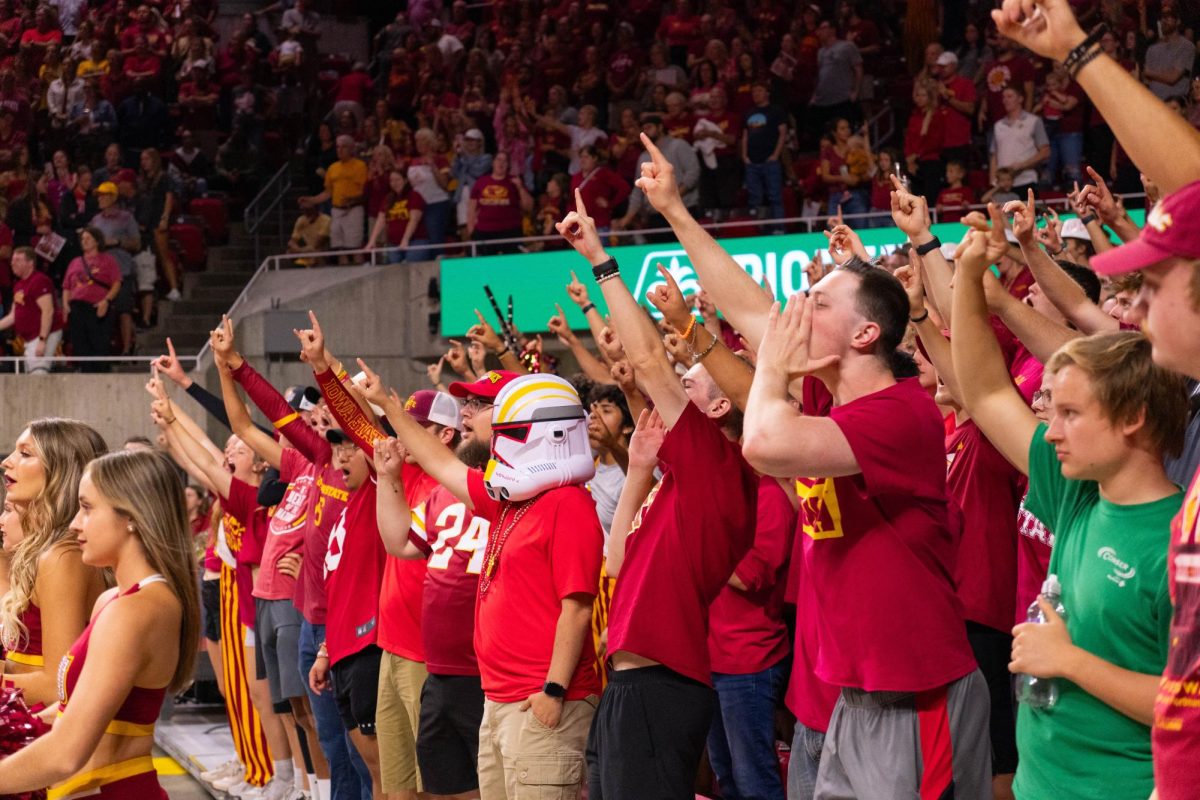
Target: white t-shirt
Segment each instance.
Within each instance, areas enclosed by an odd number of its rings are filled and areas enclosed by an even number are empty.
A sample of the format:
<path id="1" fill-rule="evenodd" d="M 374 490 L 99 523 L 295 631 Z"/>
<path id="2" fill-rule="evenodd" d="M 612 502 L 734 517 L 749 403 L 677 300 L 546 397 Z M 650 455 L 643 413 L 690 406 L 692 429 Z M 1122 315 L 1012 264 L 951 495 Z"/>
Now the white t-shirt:
<path id="1" fill-rule="evenodd" d="M 580 149 L 589 145 L 595 145 L 599 142 L 607 141 L 607 133 L 601 129 L 596 127 L 585 129 L 575 125 L 567 125 L 571 141 L 570 150 L 572 157 L 569 167 L 569 173 L 573 175 L 579 172 L 581 168 L 578 155 Z"/>
<path id="2" fill-rule="evenodd" d="M 991 151 L 996 157 L 997 168 L 1008 167 L 1029 159 L 1036 155 L 1040 148 L 1050 144 L 1041 118 L 1023 110 L 1015 121 L 1005 116 L 995 124 Z M 1014 187 L 1035 183 L 1038 177 L 1037 169 L 1030 168 L 1021 171 L 1014 176 Z"/>

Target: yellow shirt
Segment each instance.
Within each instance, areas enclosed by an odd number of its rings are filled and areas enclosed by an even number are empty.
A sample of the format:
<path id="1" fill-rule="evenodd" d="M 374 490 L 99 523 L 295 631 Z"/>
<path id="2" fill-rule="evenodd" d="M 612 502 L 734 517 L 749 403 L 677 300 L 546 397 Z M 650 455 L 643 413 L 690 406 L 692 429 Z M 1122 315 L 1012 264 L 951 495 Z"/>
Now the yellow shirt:
<path id="1" fill-rule="evenodd" d="M 106 58 L 99 61 L 94 61 L 89 59 L 80 62 L 77 69 L 77 76 L 84 78 L 94 75 L 103 75 L 108 73 L 109 69 L 109 64 Z"/>
<path id="2" fill-rule="evenodd" d="M 331 200 L 334 207 L 339 208 L 347 206 L 350 201 L 361 202 L 364 194 L 368 176 L 368 169 L 365 162 L 357 158 L 353 158 L 348 162 L 336 161 L 327 168 L 325 179 L 325 189 L 330 192 Z"/>

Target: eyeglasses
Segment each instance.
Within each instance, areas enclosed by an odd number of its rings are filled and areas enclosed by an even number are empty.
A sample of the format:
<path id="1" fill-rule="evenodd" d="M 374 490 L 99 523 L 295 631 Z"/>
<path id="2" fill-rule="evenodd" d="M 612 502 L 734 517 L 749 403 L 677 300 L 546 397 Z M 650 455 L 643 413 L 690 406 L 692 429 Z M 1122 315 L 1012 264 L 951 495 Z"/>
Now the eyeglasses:
<path id="1" fill-rule="evenodd" d="M 464 411 L 478 412 L 493 407 L 494 403 L 478 397 L 469 397 L 464 403 L 462 409 Z"/>

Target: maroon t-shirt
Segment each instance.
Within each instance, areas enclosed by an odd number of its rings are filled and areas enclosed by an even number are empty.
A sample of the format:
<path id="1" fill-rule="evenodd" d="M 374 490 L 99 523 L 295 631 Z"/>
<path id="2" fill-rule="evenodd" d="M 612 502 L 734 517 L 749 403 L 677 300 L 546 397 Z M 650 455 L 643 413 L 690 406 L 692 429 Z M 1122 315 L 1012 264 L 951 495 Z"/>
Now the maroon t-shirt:
<path id="1" fill-rule="evenodd" d="M 1022 56 L 1015 56 L 1005 61 L 995 60 L 984 65 L 981 70 L 981 80 L 986 99 L 988 123 L 994 123 L 1005 116 L 1002 97 L 1003 90 L 1011 85 L 1024 100 L 1025 82 L 1036 82 L 1036 72 L 1032 64 Z"/>
<path id="2" fill-rule="evenodd" d="M 44 273 L 35 269 L 28 277 L 17 282 L 13 296 L 14 332 L 27 342 L 31 342 L 40 336 L 42 313 L 37 301 L 40 297 L 49 295 L 53 301 L 55 292 L 52 280 Z M 52 316 L 51 332 L 63 329 L 61 314 L 56 311 Z"/>
<path id="3" fill-rule="evenodd" d="M 489 520 L 476 515 L 444 487 L 437 486 L 423 504 L 414 510 L 409 539 L 427 557 L 421 624 L 427 671 L 440 675 L 479 675 L 479 669 L 474 649 L 475 603 L 490 527 Z"/>
<path id="4" fill-rule="evenodd" d="M 965 207 L 975 203 L 975 198 L 973 192 L 969 186 L 947 187 L 939 192 L 936 203 L 941 221 L 948 222 L 958 222 L 967 212 Z"/>
<path id="5" fill-rule="evenodd" d="M 291 553 L 302 551 L 308 510 L 315 485 L 312 474 L 304 469 L 310 464 L 295 448 L 283 448 L 281 457 L 280 480 L 288 484 L 283 498 L 271 518 L 263 549 L 262 564 L 254 583 L 253 596 L 265 600 L 291 600 L 295 594 L 296 580 L 278 569 L 278 560 Z"/>
<path id="6" fill-rule="evenodd" d="M 95 305 L 105 298 L 113 285 L 121 280 L 120 268 L 113 257 L 104 253 L 97 253 L 93 257 L 79 256 L 72 260 L 63 279 L 63 290 L 69 292 L 71 301 L 80 301 Z"/>
<path id="7" fill-rule="evenodd" d="M 740 447 L 724 435 L 717 424 L 690 402 L 665 437 L 658 454 L 664 474 L 633 520 L 609 615 L 608 652 L 625 651 L 657 661 L 680 674 L 706 684 L 712 683 L 708 646 L 709 608 L 754 543 L 759 478 L 741 456 Z M 712 476 L 721 476 L 721 491 L 714 491 Z"/>
<path id="8" fill-rule="evenodd" d="M 252 592 L 254 580 L 253 569 L 261 563 L 264 545 L 269 522 L 269 511 L 257 502 L 257 488 L 233 476 L 228 497 L 221 497 L 224 512 L 223 521 L 226 541 L 237 562 L 235 577 L 238 595 L 239 619 L 242 624 L 252 629 L 255 625 L 256 607 Z"/>
<path id="9" fill-rule="evenodd" d="M 520 231 L 521 224 L 520 194 L 514 179 L 507 177 L 497 180 L 490 174 L 478 178 L 472 187 L 470 197 L 477 202 L 476 230 L 485 233 Z"/>
<path id="10" fill-rule="evenodd" d="M 1017 624 L 1026 622 L 1027 610 L 1040 593 L 1048 572 L 1048 568 L 1054 542 L 1054 534 L 1036 517 L 1026 509 L 1024 495 L 1027 491 L 1027 480 L 1022 480 L 1023 496 L 1018 510 L 1017 571 L 1017 586 L 1014 619 Z"/>
<path id="11" fill-rule="evenodd" d="M 916 380 L 901 380 L 892 386 L 832 409 L 830 416 L 846 437 L 861 470 L 858 474 L 836 478 L 806 478 L 799 481 L 805 567 L 819 608 L 815 609 L 818 633 L 817 676 L 832 684 L 874 691 L 923 691 L 951 683 L 976 669 L 953 580 L 957 543 L 946 490 L 942 419 L 933 401 Z"/>
<path id="12" fill-rule="evenodd" d="M 429 236 L 425 224 L 423 215 L 426 205 L 421 195 L 408 185 L 399 196 L 389 195 L 382 205 L 381 212 L 385 214 L 388 240 L 391 245 L 400 245 L 412 215 L 415 212 L 421 212 L 422 216 L 414 230 L 411 241 L 427 240 Z"/>
<path id="13" fill-rule="evenodd" d="M 787 656 L 790 649 L 787 629 L 782 617 L 788 563 L 796 521 L 796 514 L 785 492 L 776 479 L 762 475 L 758 486 L 756 528 L 752 547 L 733 571 L 745 586 L 745 591 L 726 584 L 710 606 L 708 646 L 712 672 L 725 674 L 753 674 L 769 668 Z"/>
<path id="14" fill-rule="evenodd" d="M 1014 615 L 1017 562 L 1017 512 L 1022 492 L 1020 473 L 1004 458 L 972 420 L 960 424 L 946 439 L 947 491 L 960 507 L 964 521 L 955 571 L 955 581 L 966 619 L 1005 632 L 1010 630 Z"/>
<path id="15" fill-rule="evenodd" d="M 970 145 L 974 114 L 966 114 L 948 105 L 941 108 L 944 118 L 944 146 L 949 147 L 960 147 Z M 964 102 L 976 102 L 977 96 L 975 83 L 959 74 L 944 82 L 952 99 Z"/>

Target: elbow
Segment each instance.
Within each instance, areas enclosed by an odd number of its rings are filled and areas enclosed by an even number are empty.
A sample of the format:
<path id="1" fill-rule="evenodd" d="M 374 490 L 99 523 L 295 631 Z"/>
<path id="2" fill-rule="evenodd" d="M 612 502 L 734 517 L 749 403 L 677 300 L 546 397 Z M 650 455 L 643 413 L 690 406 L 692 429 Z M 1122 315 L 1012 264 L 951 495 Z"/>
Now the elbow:
<path id="1" fill-rule="evenodd" d="M 763 474 L 773 474 L 771 469 L 774 465 L 772 447 L 769 440 L 769 436 L 757 426 L 747 425 L 744 430 L 742 452 L 744 458 L 754 469 Z"/>

